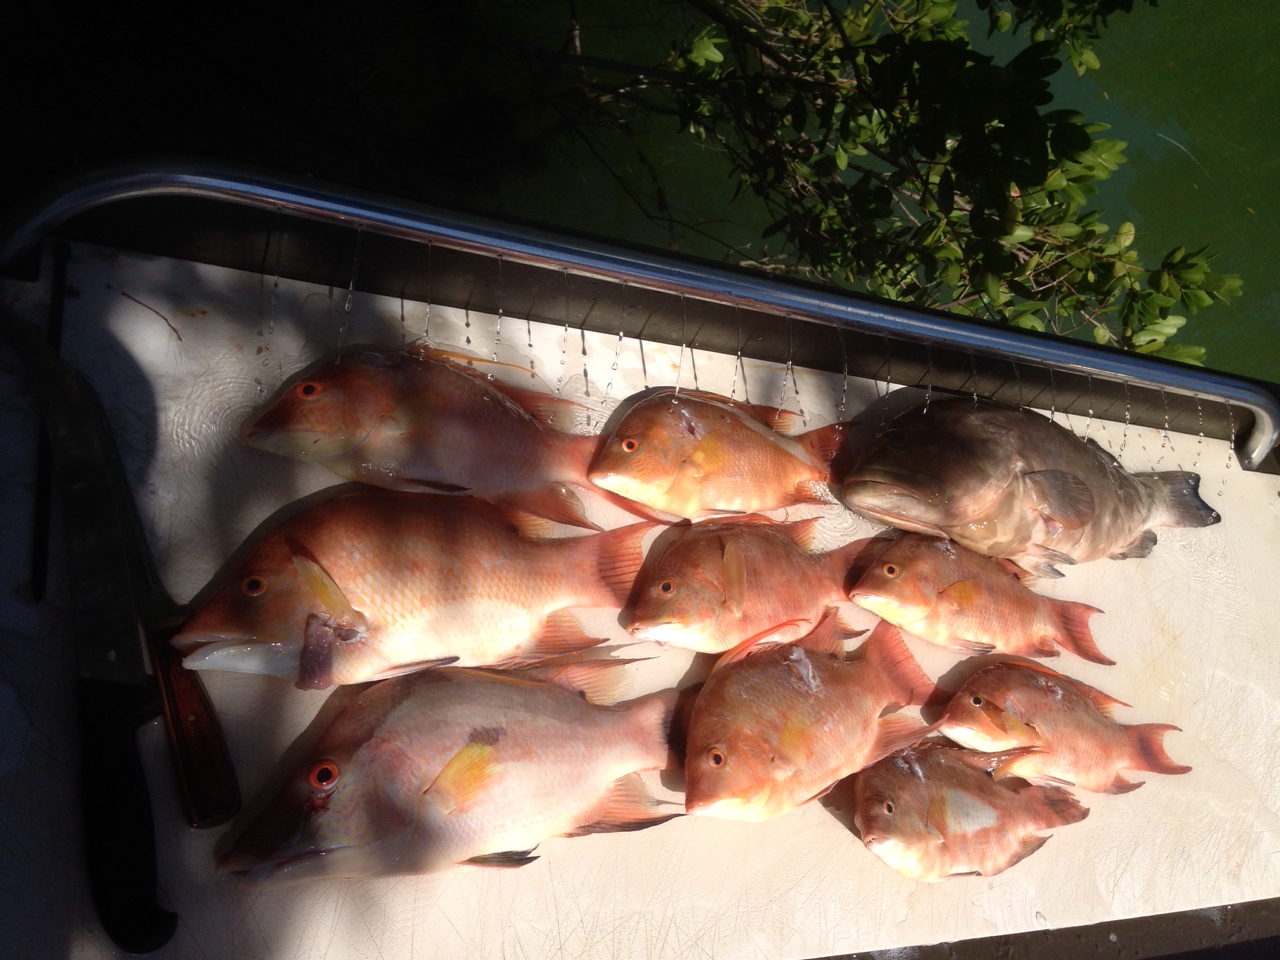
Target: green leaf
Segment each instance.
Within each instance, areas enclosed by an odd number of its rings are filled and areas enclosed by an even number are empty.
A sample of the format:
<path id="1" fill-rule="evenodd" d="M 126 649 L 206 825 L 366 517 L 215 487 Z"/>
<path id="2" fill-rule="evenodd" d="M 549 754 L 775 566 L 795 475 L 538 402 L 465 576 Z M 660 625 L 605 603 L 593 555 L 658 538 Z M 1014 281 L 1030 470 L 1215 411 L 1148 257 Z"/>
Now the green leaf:
<path id="1" fill-rule="evenodd" d="M 1132 244 L 1135 237 L 1135 228 L 1133 223 L 1126 221 L 1120 225 L 1116 233 L 1116 237 L 1117 245 L 1119 250 L 1125 250 Z"/>
<path id="2" fill-rule="evenodd" d="M 1093 335 L 1095 342 L 1101 345 L 1106 345 L 1112 343 L 1112 337 L 1109 330 L 1103 326 L 1094 326 L 1093 331 Z"/>
<path id="3" fill-rule="evenodd" d="M 1200 346 L 1182 345 L 1171 345 L 1167 344 L 1153 352 L 1155 356 L 1199 366 L 1203 366 L 1206 353 L 1206 349 Z"/>

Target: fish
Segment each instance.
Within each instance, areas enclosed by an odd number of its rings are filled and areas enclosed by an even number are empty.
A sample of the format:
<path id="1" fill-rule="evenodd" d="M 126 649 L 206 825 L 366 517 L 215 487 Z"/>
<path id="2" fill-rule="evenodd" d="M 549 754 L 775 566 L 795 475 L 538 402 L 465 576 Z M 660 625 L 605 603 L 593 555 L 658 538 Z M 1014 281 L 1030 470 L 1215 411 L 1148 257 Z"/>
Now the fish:
<path id="1" fill-rule="evenodd" d="M 1009 561 L 984 556 L 947 539 L 921 534 L 905 534 L 883 545 L 848 595 L 853 602 L 919 638 L 967 654 L 999 653 L 1029 657 L 1057 657 L 1060 647 L 1084 659 L 1106 665 L 1115 664 L 1099 650 L 1088 622 L 1100 609 L 1083 603 L 1051 599 L 1035 593 L 1021 582 L 1026 575 Z"/>
<path id="2" fill-rule="evenodd" d="M 1084 440 L 1038 412 L 979 399 L 939 399 L 899 415 L 870 443 L 844 477 L 840 495 L 847 506 L 863 516 L 908 531 L 947 537 L 983 555 L 1007 558 L 1037 577 L 1061 577 L 1054 564 L 1073 564 L 1105 557 L 1120 559 L 1147 556 L 1156 543 L 1156 526 L 1203 527 L 1222 519 L 1198 495 L 1199 475 L 1184 471 L 1132 474 L 1094 440 Z"/>
<path id="3" fill-rule="evenodd" d="M 626 627 L 635 638 L 710 653 L 722 653 L 764 632 L 771 642 L 790 642 L 812 631 L 828 605 L 847 602 L 846 581 L 869 540 L 857 540 L 826 553 L 810 553 L 818 519 L 781 523 L 753 514 L 739 518 L 707 521 L 685 526 L 656 556 L 652 555 L 638 578 L 632 600 L 624 614 Z"/>
<path id="4" fill-rule="evenodd" d="M 515 868 L 539 859 L 533 851 L 548 838 L 644 828 L 683 814 L 679 806 L 656 801 L 642 780 L 641 771 L 663 769 L 671 763 L 668 736 L 677 693 L 668 689 L 623 703 L 605 705 L 581 693 L 580 676 L 612 671 L 629 661 L 596 660 L 549 673 L 535 669 L 508 671 L 444 667 L 382 681 L 364 689 L 335 714 L 312 744 L 303 749 L 306 732 L 288 753 L 275 781 L 214 849 L 218 871 L 248 884 L 281 886 L 323 879 L 433 873 L 464 864 Z"/>
<path id="5" fill-rule="evenodd" d="M 931 883 L 962 875 L 994 876 L 1038 850 L 1049 838 L 1040 832 L 1085 820 L 1089 812 L 1065 788 L 992 780 L 981 768 L 983 758 L 953 747 L 924 742 L 883 759 L 854 776 L 854 823 L 866 848 L 907 878 Z"/>
<path id="6" fill-rule="evenodd" d="M 970 677 L 948 703 L 939 730 L 945 736 L 966 747 L 989 752 L 1029 748 L 1011 759 L 997 758 L 991 768 L 997 776 L 1017 776 L 1033 782 L 1070 785 L 1086 791 L 1117 794 L 1135 790 L 1142 783 L 1128 780 L 1121 771 L 1134 770 L 1173 775 L 1190 773 L 1191 767 L 1174 763 L 1163 748 L 1164 735 L 1181 729 L 1166 723 L 1120 724 L 1111 717 L 1115 707 L 1128 705 L 1043 665 L 1001 662 L 982 668 Z"/>
<path id="7" fill-rule="evenodd" d="M 296 677 L 295 684 L 305 690 L 388 678 L 402 672 L 450 661 L 462 666 L 494 665 L 585 648 L 600 641 L 586 637 L 568 607 L 623 608 L 643 559 L 643 538 L 655 525 L 645 522 L 579 537 L 541 539 L 523 534 L 520 515 L 480 500 L 428 494 L 406 494 L 369 488 L 337 495 L 274 524 L 231 569 L 229 575 L 196 609 L 171 642 L 187 654 L 183 662 L 191 669 L 218 669 Z"/>
<path id="8" fill-rule="evenodd" d="M 588 477 L 596 486 L 657 511 L 659 516 L 697 520 L 728 513 L 756 513 L 806 503 L 833 504 L 830 464 L 844 437 L 844 424 L 830 424 L 792 438 L 777 431 L 795 425 L 800 415 L 787 411 L 747 404 L 706 392 L 661 388 L 633 403 L 599 447 L 589 467 Z"/>
<path id="9" fill-rule="evenodd" d="M 566 399 L 511 386 L 475 366 L 504 367 L 419 345 L 400 350 L 351 349 L 290 380 L 264 408 L 242 426 L 241 439 L 252 448 L 323 465 L 339 476 L 392 490 L 465 493 L 569 525 L 597 529 L 574 486 L 590 489 L 585 473 L 599 437 L 562 431 L 585 418 L 586 409 Z"/>
<path id="10" fill-rule="evenodd" d="M 800 641 L 731 652 L 717 662 L 694 702 L 689 719 L 685 761 L 687 813 L 757 822 L 779 816 L 826 793 L 838 780 L 929 734 L 933 728 L 908 714 L 880 715 L 889 705 L 924 704 L 934 696 L 935 687 L 913 658 L 896 628 L 881 622 L 863 645 L 861 659 L 846 660 L 834 611 L 823 618 L 814 632 Z"/>

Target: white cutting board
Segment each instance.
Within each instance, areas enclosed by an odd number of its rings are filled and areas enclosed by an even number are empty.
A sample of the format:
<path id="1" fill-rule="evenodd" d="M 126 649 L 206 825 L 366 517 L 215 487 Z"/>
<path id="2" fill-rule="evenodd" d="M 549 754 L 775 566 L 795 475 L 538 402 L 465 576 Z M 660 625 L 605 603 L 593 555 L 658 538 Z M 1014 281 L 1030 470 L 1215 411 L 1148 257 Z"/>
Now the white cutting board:
<path id="1" fill-rule="evenodd" d="M 1180 778 L 1149 775 L 1142 789 L 1120 797 L 1079 794 L 1092 813 L 1005 874 L 926 885 L 903 879 L 860 846 L 842 814 L 817 804 L 764 824 L 687 817 L 642 832 L 547 841 L 535 863 L 517 870 L 465 868 L 439 876 L 318 883 L 284 890 L 243 887 L 213 875 L 211 850 L 219 832 L 187 829 L 172 786 L 162 728 L 152 723 L 140 735 L 155 804 L 162 899 L 182 917 L 177 934 L 159 957 L 296 958 L 630 957 L 801 958 L 940 942 L 1208 907 L 1280 895 L 1280 762 L 1280 671 L 1276 671 L 1280 540 L 1280 478 L 1243 472 L 1224 442 L 1058 414 L 1055 418 L 1096 439 L 1131 470 L 1192 469 L 1202 474 L 1202 495 L 1225 519 L 1202 530 L 1165 530 L 1148 559 L 1083 564 L 1036 588 L 1047 595 L 1091 603 L 1105 612 L 1092 620 L 1096 641 L 1119 664 L 1108 668 L 1065 656 L 1054 666 L 1133 705 L 1116 713 L 1121 722 L 1170 722 L 1184 729 L 1166 737 L 1168 753 L 1194 771 Z M 812 427 L 861 414 L 887 394 L 887 385 L 638 341 L 548 326 L 164 259 L 75 246 L 63 352 L 98 385 L 115 426 L 166 585 L 180 603 L 202 588 L 231 551 L 275 508 L 339 480 L 321 468 L 241 448 L 235 436 L 240 424 L 285 378 L 343 344 L 430 341 L 535 366 L 550 388 L 607 410 L 636 390 L 674 383 L 805 411 Z M 0 648 L 0 820 L 10 838 L 1 890 L 30 942 L 84 959 L 115 955 L 93 920 L 75 842 L 74 743 L 68 743 L 72 657 L 54 634 L 58 614 L 5 589 L 7 620 L 22 638 Z M 206 673 L 248 801 L 325 698 L 274 679 Z M 692 657 L 647 646 L 626 653 L 658 657 L 632 670 L 635 695 L 682 681 Z M 834 506 L 822 530 L 828 544 L 880 529 Z M 26 450 L 31 413 L 6 374 L 2 398 Z M 46 888 L 74 892 L 65 914 L 24 911 L 21 904 Z M 960 658 L 913 639 L 912 650 L 935 679 Z M 20 450 L 0 474 L 5 493 L 30 498 Z M 11 283 L 4 298 L 39 320 L 43 294 Z M 627 640 L 611 616 L 584 617 L 587 628 Z M 883 422 L 881 408 L 922 396 L 904 391 L 863 417 L 866 427 Z M 610 524 L 630 517 L 592 500 L 593 516 Z M 22 553 L 20 523 L 6 534 L 10 556 Z"/>

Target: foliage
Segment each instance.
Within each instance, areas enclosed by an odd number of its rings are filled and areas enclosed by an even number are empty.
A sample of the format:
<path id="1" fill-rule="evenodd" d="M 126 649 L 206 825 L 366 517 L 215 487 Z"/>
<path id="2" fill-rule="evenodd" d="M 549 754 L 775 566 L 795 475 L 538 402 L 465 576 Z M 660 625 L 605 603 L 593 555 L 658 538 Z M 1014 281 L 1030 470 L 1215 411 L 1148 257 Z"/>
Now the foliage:
<path id="1" fill-rule="evenodd" d="M 1097 342 L 1195 363 L 1203 360 L 1203 348 L 1169 344 L 1189 312 L 1240 295 L 1240 278 L 1212 271 L 1206 251 L 1173 250 L 1155 267 L 1143 265 L 1131 222 L 1112 230 L 1088 204 L 1101 182 L 1124 162 L 1124 142 L 1104 136 L 1107 128 L 1070 109 L 1050 109 L 1049 77 L 1068 59 L 1079 74 L 1100 66 L 1091 46 L 1112 13 L 1130 10 L 1133 0 L 973 0 L 992 33 L 1025 34 L 1021 49 L 1003 65 L 974 49 L 953 0 L 682 0 L 697 16 L 666 62 L 644 68 L 562 53 L 544 60 L 577 69 L 575 81 L 602 117 L 632 126 L 665 116 L 725 154 L 738 176 L 738 190 L 754 191 L 773 217 L 764 238 L 780 238 L 783 253 L 760 252 L 752 261 L 766 269 L 804 274 L 893 298 L 1065 335 L 1089 331 Z"/>

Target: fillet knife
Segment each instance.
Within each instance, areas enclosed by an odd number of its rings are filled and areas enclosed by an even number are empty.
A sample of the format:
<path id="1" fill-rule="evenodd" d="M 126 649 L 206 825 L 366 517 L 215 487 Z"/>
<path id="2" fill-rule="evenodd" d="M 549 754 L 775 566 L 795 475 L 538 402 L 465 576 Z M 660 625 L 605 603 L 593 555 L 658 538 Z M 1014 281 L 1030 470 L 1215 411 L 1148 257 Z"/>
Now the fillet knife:
<path id="1" fill-rule="evenodd" d="M 56 353 L 38 329 L 5 316 L 2 325 L 24 364 L 48 437 L 66 542 L 70 592 L 70 619 L 77 653 L 82 817 L 88 877 L 100 921 L 114 943 L 133 954 L 151 952 L 171 939 L 178 917 L 158 904 L 155 837 L 149 796 L 136 740 L 137 728 L 163 713 L 184 811 L 191 826 L 212 826 L 229 820 L 240 808 L 238 785 L 218 719 L 199 677 L 184 668 L 168 641 L 183 620 L 183 612 L 166 593 L 155 570 L 106 415 L 93 388 Z M 153 672 L 148 674 L 146 648 Z"/>

